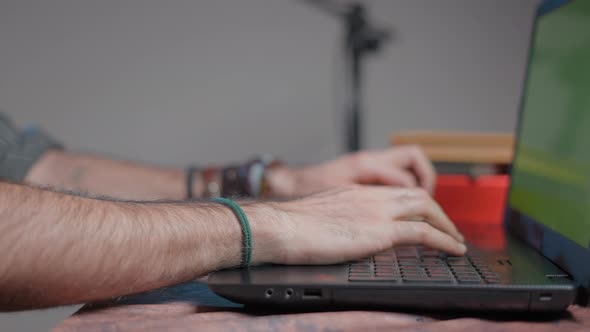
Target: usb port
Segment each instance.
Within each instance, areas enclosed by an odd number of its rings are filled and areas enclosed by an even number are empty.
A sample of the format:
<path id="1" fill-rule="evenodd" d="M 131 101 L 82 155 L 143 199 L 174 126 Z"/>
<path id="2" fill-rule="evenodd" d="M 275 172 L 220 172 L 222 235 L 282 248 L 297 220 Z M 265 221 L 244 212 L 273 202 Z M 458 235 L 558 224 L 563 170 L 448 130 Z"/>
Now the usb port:
<path id="1" fill-rule="evenodd" d="M 550 293 L 541 293 L 539 296 L 539 300 L 545 302 L 551 301 L 552 299 L 552 294 Z"/>
<path id="2" fill-rule="evenodd" d="M 322 290 L 320 289 L 313 289 L 309 288 L 311 289 L 305 289 L 303 290 L 302 299 L 320 299 L 322 296 Z"/>

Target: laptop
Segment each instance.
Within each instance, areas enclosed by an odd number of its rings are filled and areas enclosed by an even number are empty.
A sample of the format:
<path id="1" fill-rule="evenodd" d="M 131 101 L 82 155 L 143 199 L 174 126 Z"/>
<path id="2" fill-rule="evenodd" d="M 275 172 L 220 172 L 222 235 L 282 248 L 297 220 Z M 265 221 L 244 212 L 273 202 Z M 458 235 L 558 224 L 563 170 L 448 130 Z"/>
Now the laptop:
<path id="1" fill-rule="evenodd" d="M 209 279 L 209 286 L 212 291 L 232 301 L 248 305 L 296 308 L 367 307 L 408 308 L 446 310 L 454 309 L 557 312 L 565 310 L 572 302 L 587 304 L 587 290 L 590 284 L 590 0 L 546 1 L 540 5 L 533 30 L 524 90 L 520 106 L 516 145 L 500 247 L 493 250 L 469 243 L 465 257 L 451 257 L 441 252 L 420 246 L 395 248 L 361 260 L 334 265 L 314 266 L 267 265 L 214 272 Z"/>

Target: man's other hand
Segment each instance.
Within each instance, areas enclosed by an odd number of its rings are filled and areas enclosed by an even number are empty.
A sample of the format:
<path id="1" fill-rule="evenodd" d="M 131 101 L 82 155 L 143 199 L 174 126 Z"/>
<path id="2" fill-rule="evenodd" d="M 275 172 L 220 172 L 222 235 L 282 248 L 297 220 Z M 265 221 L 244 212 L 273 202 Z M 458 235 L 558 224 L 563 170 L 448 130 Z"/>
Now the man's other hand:
<path id="1" fill-rule="evenodd" d="M 409 145 L 390 148 L 385 150 L 363 151 L 346 155 L 334 160 L 317 165 L 300 168 L 293 168 L 283 167 L 273 170 L 269 174 L 271 189 L 276 196 L 287 197 L 304 195 L 340 186 L 351 184 L 382 185 L 410 188 L 419 187 L 432 194 L 436 178 L 436 174 L 433 165 L 419 147 Z"/>
<path id="2" fill-rule="evenodd" d="M 463 255 L 466 251 L 462 236 L 442 210 L 432 199 L 426 190 L 418 188 L 395 188 L 376 186 L 349 185 L 343 188 L 335 189 L 292 201 L 275 203 L 262 203 L 271 209 L 260 215 L 261 209 L 254 209 L 251 214 L 246 206 L 246 213 L 253 217 L 254 255 L 254 262 L 268 262 L 282 264 L 328 264 L 366 257 L 398 245 L 422 245 L 441 250 L 453 255 Z M 254 203 L 251 208 L 261 205 Z"/>

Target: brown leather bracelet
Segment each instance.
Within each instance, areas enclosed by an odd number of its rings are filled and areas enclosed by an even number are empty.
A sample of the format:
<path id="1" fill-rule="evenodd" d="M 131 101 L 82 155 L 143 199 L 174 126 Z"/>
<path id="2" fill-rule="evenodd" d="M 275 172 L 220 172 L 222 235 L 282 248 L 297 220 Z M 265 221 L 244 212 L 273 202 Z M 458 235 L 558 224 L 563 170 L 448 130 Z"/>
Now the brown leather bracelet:
<path id="1" fill-rule="evenodd" d="M 281 166 L 284 165 L 283 162 L 277 159 L 274 159 L 266 165 L 264 176 L 263 175 L 261 186 L 261 191 L 260 196 L 264 198 L 270 197 L 272 193 L 272 189 L 268 180 L 268 175 L 273 169 Z"/>
<path id="2" fill-rule="evenodd" d="M 194 185 L 194 177 L 195 173 L 199 172 L 200 168 L 193 166 L 189 166 L 186 171 L 186 191 L 187 193 L 186 198 L 190 200 L 191 199 L 195 198 L 194 188 L 193 183 Z"/>
<path id="3" fill-rule="evenodd" d="M 203 181 L 203 191 L 202 196 L 205 198 L 213 198 L 221 196 L 221 169 L 214 167 L 210 167 L 201 172 Z"/>

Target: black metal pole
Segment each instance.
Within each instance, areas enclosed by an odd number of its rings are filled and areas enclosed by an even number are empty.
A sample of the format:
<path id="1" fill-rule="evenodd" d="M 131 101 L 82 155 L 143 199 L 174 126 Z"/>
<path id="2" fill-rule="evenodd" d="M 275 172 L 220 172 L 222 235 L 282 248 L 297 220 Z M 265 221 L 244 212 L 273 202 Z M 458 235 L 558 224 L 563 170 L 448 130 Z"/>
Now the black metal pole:
<path id="1" fill-rule="evenodd" d="M 364 42 L 366 26 L 366 17 L 364 7 L 359 3 L 354 3 L 350 5 L 346 18 L 347 32 L 345 43 L 349 70 L 348 71 L 349 98 L 348 111 L 346 115 L 347 121 L 346 129 L 347 149 L 350 153 L 360 150 L 362 143 L 362 109 L 363 105 L 362 86 L 362 66 L 363 56 L 365 52 L 364 46 Z"/>
<path id="2" fill-rule="evenodd" d="M 349 89 L 349 100 L 346 129 L 347 149 L 350 153 L 360 150 L 363 146 L 364 87 L 364 63 L 366 56 L 379 50 L 384 41 L 389 40 L 389 31 L 372 26 L 368 21 L 366 10 L 362 3 L 351 3 L 346 14 L 347 32 L 345 46 L 349 69 L 348 73 Z"/>
<path id="3" fill-rule="evenodd" d="M 390 35 L 389 29 L 373 26 L 368 20 L 364 5 L 359 2 L 344 4 L 331 0 L 303 0 L 344 20 L 346 32 L 344 44 L 344 49 L 347 68 L 347 76 L 349 93 L 345 113 L 345 126 L 346 149 L 351 152 L 360 150 L 363 146 L 363 90 L 364 77 L 363 72 L 364 68 L 363 64 L 366 55 L 378 52 L 383 43 L 389 39 Z"/>
<path id="4" fill-rule="evenodd" d="M 346 132 L 348 144 L 346 145 L 349 152 L 360 151 L 362 144 L 362 111 L 363 101 L 362 62 L 360 52 L 356 49 L 352 49 L 349 55 L 349 90 L 349 111 L 347 115 L 348 119 L 347 131 Z"/>

